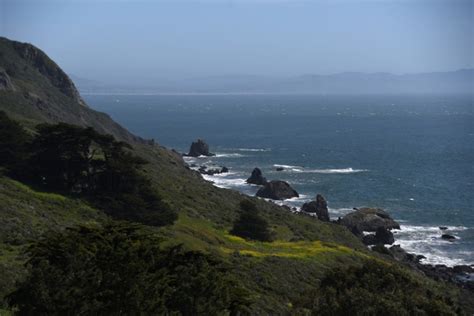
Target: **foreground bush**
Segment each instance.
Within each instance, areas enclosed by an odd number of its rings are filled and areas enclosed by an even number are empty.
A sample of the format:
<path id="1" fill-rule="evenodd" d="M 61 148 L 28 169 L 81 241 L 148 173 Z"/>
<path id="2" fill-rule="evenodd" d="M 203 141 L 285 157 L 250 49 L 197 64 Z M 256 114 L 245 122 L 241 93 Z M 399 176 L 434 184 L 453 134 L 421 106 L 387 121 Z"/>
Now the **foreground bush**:
<path id="1" fill-rule="evenodd" d="M 102 228 L 92 228 L 82 227 L 68 230 L 62 233 L 53 233 L 30 248 L 31 257 L 28 263 L 29 275 L 16 291 L 8 297 L 11 307 L 18 309 L 19 314 L 32 315 L 98 315 L 133 315 L 141 313 L 151 314 L 214 315 L 221 314 L 234 315 L 240 313 L 246 314 L 250 305 L 248 293 L 236 280 L 231 277 L 227 266 L 215 258 L 196 252 L 184 251 L 180 246 L 165 250 L 159 250 L 160 240 L 134 226 L 127 224 L 112 224 Z"/>
<path id="2" fill-rule="evenodd" d="M 314 315 L 383 315 L 387 316 L 412 315 L 456 315 L 462 313 L 450 297 L 451 293 L 446 293 L 438 288 L 430 288 L 428 284 L 421 283 L 418 279 L 414 279 L 410 274 L 398 267 L 374 261 L 368 261 L 361 267 L 353 267 L 346 269 L 335 269 L 324 278 L 317 289 L 303 297 L 299 303 L 302 308 Z"/>

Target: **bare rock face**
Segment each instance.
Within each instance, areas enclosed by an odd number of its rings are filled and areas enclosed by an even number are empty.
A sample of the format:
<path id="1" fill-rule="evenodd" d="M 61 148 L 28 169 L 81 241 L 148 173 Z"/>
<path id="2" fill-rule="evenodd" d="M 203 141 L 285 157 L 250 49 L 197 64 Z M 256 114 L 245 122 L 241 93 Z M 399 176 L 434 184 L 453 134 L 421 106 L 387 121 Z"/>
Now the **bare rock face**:
<path id="1" fill-rule="evenodd" d="M 251 175 L 246 181 L 247 183 L 252 184 L 260 185 L 264 185 L 268 182 L 267 181 L 265 177 L 263 177 L 262 171 L 258 168 L 254 168 Z"/>
<path id="2" fill-rule="evenodd" d="M 200 139 L 198 139 L 198 140 L 192 143 L 189 151 L 188 156 L 194 157 L 205 156 L 214 156 L 214 154 L 210 153 L 209 150 L 209 146 L 204 140 Z"/>
<path id="3" fill-rule="evenodd" d="M 0 68 L 0 91 L 15 91 L 15 88 L 9 76 L 6 71 Z"/>
<path id="4" fill-rule="evenodd" d="M 315 201 L 312 201 L 304 204 L 301 209 L 304 212 L 311 213 L 315 213 L 320 221 L 328 221 L 330 220 L 327 205 L 327 203 L 325 199 L 322 195 L 318 194 Z"/>
<path id="5" fill-rule="evenodd" d="M 65 95 L 73 99 L 82 106 L 87 106 L 81 97 L 73 82 L 62 69 L 43 52 L 39 49 L 30 44 L 14 42 L 14 46 L 16 50 L 30 65 L 36 69 L 50 81 L 52 85 L 56 87 Z"/>
<path id="6" fill-rule="evenodd" d="M 267 198 L 275 200 L 282 200 L 291 198 L 295 197 L 299 197 L 299 195 L 287 182 L 278 180 L 272 180 L 274 181 L 267 182 L 263 188 L 259 189 L 256 194 L 258 197 Z"/>
<path id="7" fill-rule="evenodd" d="M 392 229 L 400 229 L 400 225 L 396 221 L 391 218 L 389 214 L 381 209 L 375 208 L 361 208 L 344 216 L 341 220 L 340 223 L 350 229 L 356 229 L 360 231 L 376 232 L 379 227 L 381 227 L 389 230 Z"/>

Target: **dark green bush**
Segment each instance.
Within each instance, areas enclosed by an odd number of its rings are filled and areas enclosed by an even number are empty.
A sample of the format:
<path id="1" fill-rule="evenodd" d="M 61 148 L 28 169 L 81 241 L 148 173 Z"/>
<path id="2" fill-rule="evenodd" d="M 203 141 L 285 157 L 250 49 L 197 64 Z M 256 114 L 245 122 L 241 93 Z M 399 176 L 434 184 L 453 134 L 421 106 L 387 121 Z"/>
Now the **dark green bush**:
<path id="1" fill-rule="evenodd" d="M 229 232 L 234 235 L 249 239 L 261 241 L 272 241 L 272 233 L 267 222 L 264 218 L 260 216 L 257 208 L 251 201 L 247 200 L 243 200 L 240 204 L 241 212 L 240 216 L 234 224 L 232 230 Z"/>
<path id="2" fill-rule="evenodd" d="M 25 166 L 25 162 L 28 157 L 27 145 L 32 137 L 24 130 L 22 126 L 8 117 L 4 111 L 0 111 L 0 167 L 8 174 L 18 174 Z"/>
<path id="3" fill-rule="evenodd" d="M 244 314 L 248 311 L 251 304 L 249 293 L 238 281 L 231 276 L 228 266 L 216 258 L 197 252 L 185 251 L 179 246 L 160 251 L 160 240 L 136 225 L 124 224 L 110 224 L 102 228 L 93 228 L 83 227 L 71 229 L 61 233 L 52 233 L 29 249 L 30 257 L 28 263 L 29 275 L 8 298 L 11 307 L 18 309 L 20 315 L 124 315 L 151 314 L 168 315 L 172 314 L 191 315 Z"/>
<path id="4" fill-rule="evenodd" d="M 371 260 L 366 262 L 362 267 L 353 267 L 346 269 L 336 269 L 331 272 L 322 280 L 317 289 L 307 294 L 296 304 L 315 315 L 391 315 L 395 316 L 404 315 L 455 315 L 460 313 L 459 309 L 449 296 L 438 289 L 432 288 L 411 277 L 409 273 L 396 266 Z"/>

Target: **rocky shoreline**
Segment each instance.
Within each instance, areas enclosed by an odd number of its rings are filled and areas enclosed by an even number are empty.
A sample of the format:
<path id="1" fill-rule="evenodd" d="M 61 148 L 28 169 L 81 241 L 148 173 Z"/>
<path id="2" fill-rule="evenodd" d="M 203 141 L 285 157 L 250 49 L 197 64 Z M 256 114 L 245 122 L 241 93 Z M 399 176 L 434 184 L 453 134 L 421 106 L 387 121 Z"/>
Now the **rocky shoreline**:
<path id="1" fill-rule="evenodd" d="M 400 245 L 394 245 L 395 239 L 392 230 L 400 230 L 400 225 L 385 211 L 378 208 L 354 208 L 352 212 L 331 222 L 326 199 L 318 193 L 314 200 L 306 203 L 299 210 L 284 203 L 280 205 L 287 210 L 306 216 L 310 216 L 316 219 L 344 226 L 356 236 L 367 246 L 372 250 L 403 264 L 433 279 L 449 282 L 470 291 L 474 291 L 474 265 L 457 265 L 450 267 L 443 264 L 427 264 L 421 263 L 426 256 L 406 252 Z M 262 187 L 257 191 L 256 196 L 267 199 L 283 201 L 300 195 L 287 182 L 279 180 L 267 180 L 260 169 L 256 167 L 252 171 L 246 183 Z M 195 157 L 204 156 L 214 156 L 209 151 L 209 146 L 204 140 L 199 139 L 192 144 L 188 154 L 182 155 Z M 209 167 L 205 165 L 198 166 L 194 164 L 187 167 L 193 168 L 202 175 L 214 175 L 229 172 L 228 168 L 224 166 L 217 166 Z M 440 226 L 440 238 L 448 242 L 454 242 L 456 237 L 445 232 L 448 227 Z M 282 167 L 277 171 L 283 171 Z"/>

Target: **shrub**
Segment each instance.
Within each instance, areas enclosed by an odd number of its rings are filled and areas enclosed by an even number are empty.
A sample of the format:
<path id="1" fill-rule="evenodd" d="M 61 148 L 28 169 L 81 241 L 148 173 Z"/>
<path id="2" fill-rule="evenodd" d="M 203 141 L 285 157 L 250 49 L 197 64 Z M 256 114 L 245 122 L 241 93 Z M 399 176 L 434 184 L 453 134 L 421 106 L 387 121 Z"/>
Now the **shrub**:
<path id="1" fill-rule="evenodd" d="M 270 230 L 267 222 L 264 218 L 260 216 L 255 204 L 248 200 L 243 200 L 240 204 L 241 212 L 240 216 L 234 224 L 232 230 L 229 232 L 234 235 L 249 239 L 261 241 L 272 241 L 272 234 Z"/>
<path id="2" fill-rule="evenodd" d="M 137 314 L 184 315 L 208 315 L 245 313 L 251 303 L 249 292 L 235 279 L 231 277 L 228 266 L 216 258 L 197 252 L 184 251 L 180 246 L 160 251 L 160 240 L 136 225 L 124 224 L 109 224 L 102 228 L 94 228 L 82 227 L 70 229 L 60 233 L 51 233 L 30 248 L 31 257 L 28 262 L 29 275 L 8 298 L 11 307 L 17 309 L 19 314 L 34 315 L 98 315 L 133 315 Z"/>
<path id="3" fill-rule="evenodd" d="M 305 295 L 296 305 L 310 311 L 312 315 L 391 315 L 395 316 L 402 315 L 455 315 L 461 312 L 449 297 L 435 288 L 431 288 L 410 276 L 407 272 L 396 266 L 373 261 L 367 261 L 362 267 L 353 267 L 346 269 L 334 269 L 322 279 L 317 289 Z"/>

